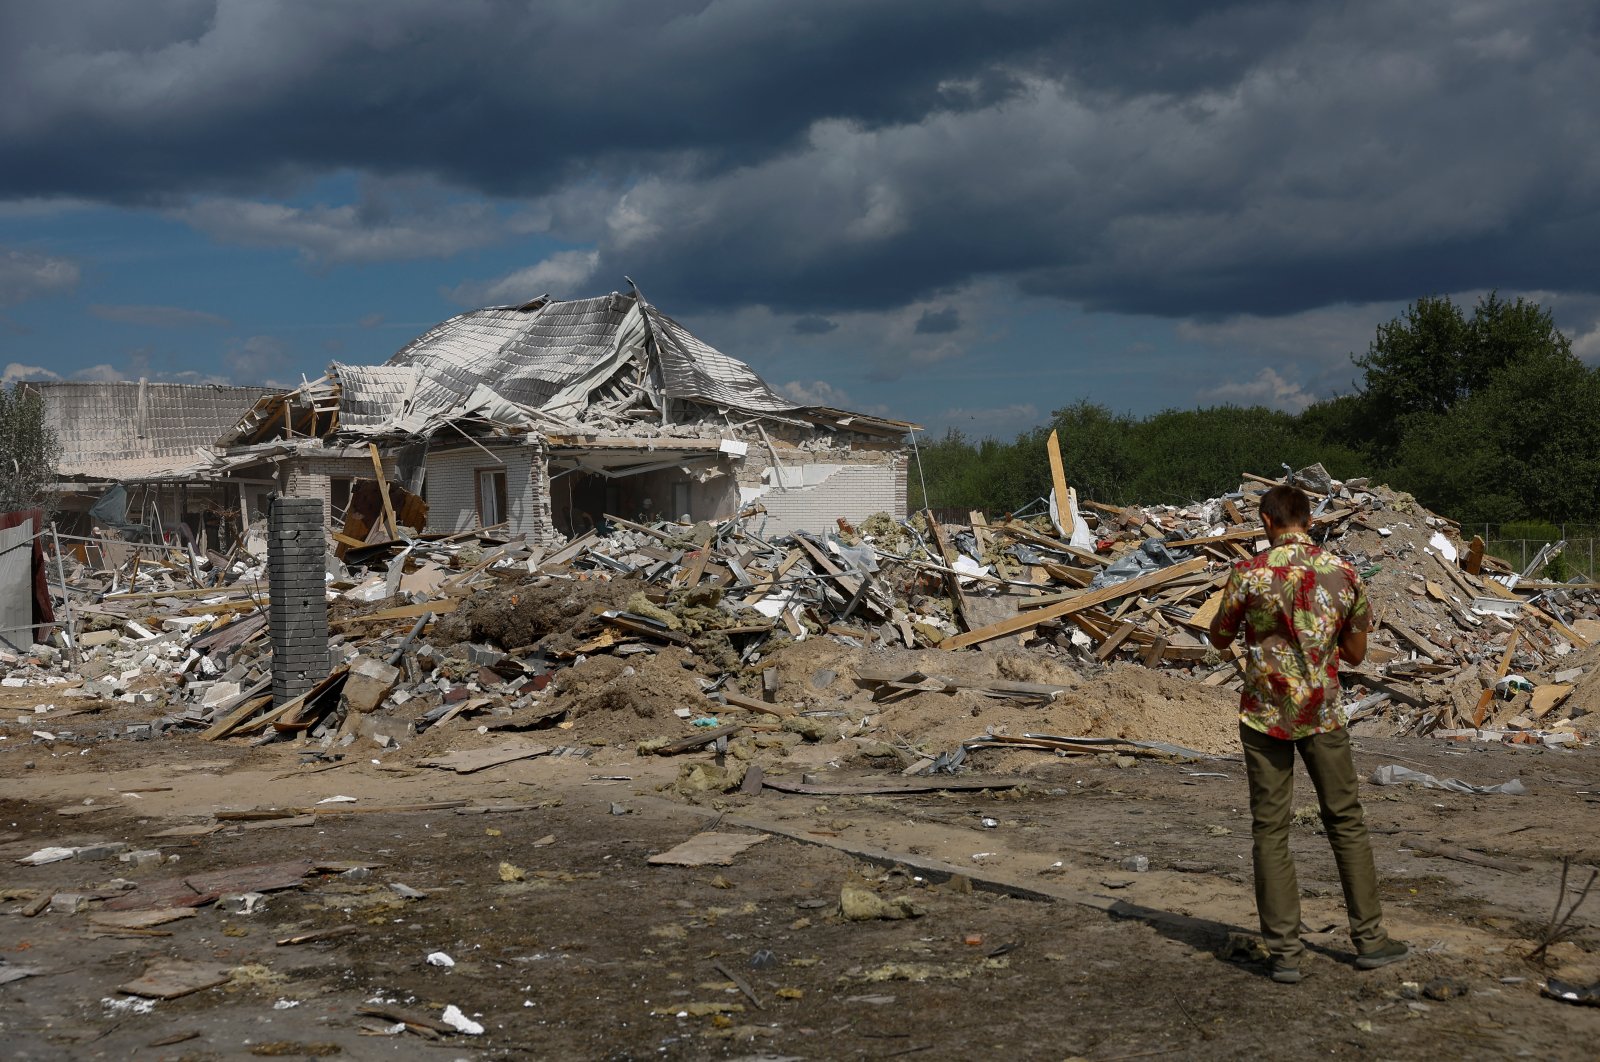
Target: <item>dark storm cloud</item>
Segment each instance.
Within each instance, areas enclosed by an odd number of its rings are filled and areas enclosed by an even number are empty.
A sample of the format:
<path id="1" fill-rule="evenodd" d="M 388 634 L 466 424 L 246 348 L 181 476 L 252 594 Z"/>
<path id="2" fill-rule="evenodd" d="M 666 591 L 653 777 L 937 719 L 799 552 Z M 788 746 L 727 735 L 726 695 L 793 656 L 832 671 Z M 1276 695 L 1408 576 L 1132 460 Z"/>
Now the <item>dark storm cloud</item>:
<path id="1" fill-rule="evenodd" d="M 451 255 L 522 231 L 554 235 L 567 258 L 472 283 L 484 291 L 552 272 L 613 287 L 628 273 L 674 312 L 761 304 L 804 318 L 945 299 L 986 278 L 1096 309 L 1178 316 L 1270 313 L 1471 288 L 1570 290 L 1600 286 L 1591 251 L 1600 234 L 1600 115 L 1590 102 L 1600 78 L 1600 17 L 1586 0 L 1544 3 L 1127 3 L 1032 0 L 783 3 L 778 0 L 524 3 L 496 0 L 307 4 L 236 0 L 128 5 L 6 5 L 0 12 L 0 197 L 68 196 L 160 205 L 223 241 L 298 248 L 314 263 Z M 283 202 L 312 178 L 350 173 L 367 182 L 357 204 Z M 396 199 L 370 190 L 429 186 L 439 191 Z"/>

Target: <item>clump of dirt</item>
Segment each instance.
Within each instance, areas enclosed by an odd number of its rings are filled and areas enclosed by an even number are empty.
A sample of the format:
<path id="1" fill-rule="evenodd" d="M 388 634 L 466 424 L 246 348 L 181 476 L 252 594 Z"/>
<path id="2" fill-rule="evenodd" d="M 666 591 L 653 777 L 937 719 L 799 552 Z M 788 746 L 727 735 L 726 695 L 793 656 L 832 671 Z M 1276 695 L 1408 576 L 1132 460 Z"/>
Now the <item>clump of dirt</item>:
<path id="1" fill-rule="evenodd" d="M 679 648 L 667 648 L 654 653 L 640 653 L 625 657 L 602 655 L 590 657 L 559 673 L 549 688 L 550 706 L 564 706 L 577 726 L 575 732 L 591 743 L 630 743 L 664 734 L 678 736 L 688 732 L 673 710 L 687 707 L 697 715 L 710 714 L 714 709 L 705 696 L 693 655 Z"/>
<path id="2" fill-rule="evenodd" d="M 1095 676 L 1060 676 L 1056 684 L 1071 687 L 1049 703 L 1037 704 L 966 691 L 956 694 L 925 693 L 884 707 L 882 718 L 883 727 L 929 753 L 951 750 L 964 741 L 991 732 L 1020 736 L 1026 733 L 1168 742 L 1206 753 L 1227 754 L 1237 750 L 1238 693 L 1203 686 L 1180 674 L 1151 671 L 1135 664 L 1120 665 Z M 990 657 L 1015 671 L 1019 657 Z"/>
<path id="3" fill-rule="evenodd" d="M 571 633 L 596 607 L 623 608 L 632 596 L 645 591 L 645 584 L 632 578 L 603 581 L 555 579 L 517 586 L 470 597 L 460 608 L 442 618 L 434 629 L 431 640 L 442 646 L 462 642 L 489 642 L 508 649 L 531 645 L 549 637 L 544 647 L 557 651 L 569 649 L 578 643 Z"/>

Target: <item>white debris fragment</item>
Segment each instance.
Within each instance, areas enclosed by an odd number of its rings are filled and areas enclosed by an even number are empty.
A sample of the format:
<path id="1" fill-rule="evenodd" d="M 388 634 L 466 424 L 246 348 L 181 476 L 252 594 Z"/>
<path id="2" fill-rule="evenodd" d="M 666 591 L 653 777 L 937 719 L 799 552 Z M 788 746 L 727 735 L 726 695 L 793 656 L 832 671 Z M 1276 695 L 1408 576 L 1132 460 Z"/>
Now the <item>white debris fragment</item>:
<path id="1" fill-rule="evenodd" d="M 438 967 L 453 968 L 456 964 L 452 957 L 442 951 L 438 951 L 429 954 L 426 958 L 428 964 Z"/>
<path id="2" fill-rule="evenodd" d="M 77 849 L 70 847 L 46 847 L 15 861 L 20 864 L 34 866 L 70 859 L 74 857 Z"/>
<path id="3" fill-rule="evenodd" d="M 483 1025 L 466 1017 L 464 1013 L 455 1005 L 451 1004 L 446 1007 L 441 1016 L 441 1021 L 462 1033 L 468 1035 L 482 1035 L 484 1031 Z"/>

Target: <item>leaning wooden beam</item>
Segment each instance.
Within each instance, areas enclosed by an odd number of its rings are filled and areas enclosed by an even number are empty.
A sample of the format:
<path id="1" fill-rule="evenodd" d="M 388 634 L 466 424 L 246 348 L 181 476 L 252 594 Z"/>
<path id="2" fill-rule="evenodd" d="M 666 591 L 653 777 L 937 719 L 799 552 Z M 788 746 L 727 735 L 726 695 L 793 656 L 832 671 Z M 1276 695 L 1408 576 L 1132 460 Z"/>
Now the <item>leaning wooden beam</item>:
<path id="1" fill-rule="evenodd" d="M 387 525 L 391 539 L 398 539 L 398 531 L 396 517 L 390 497 L 379 451 L 377 445 L 369 442 L 368 447 L 374 469 L 375 477 L 382 502 Z"/>
<path id="2" fill-rule="evenodd" d="M 1043 623 L 1134 594 L 1141 593 L 1204 570 L 1208 562 L 1207 558 L 1197 557 L 1109 587 L 1087 592 L 1073 599 L 1045 608 L 1031 611 L 965 634 L 948 638 L 939 644 L 942 649 L 953 650 L 1033 628 Z"/>
<path id="3" fill-rule="evenodd" d="M 1063 534 L 1070 538 L 1075 528 L 1076 514 L 1072 511 L 1058 434 L 1057 430 L 1052 430 L 1047 441 L 1047 453 L 1058 514 L 1059 526 Z"/>

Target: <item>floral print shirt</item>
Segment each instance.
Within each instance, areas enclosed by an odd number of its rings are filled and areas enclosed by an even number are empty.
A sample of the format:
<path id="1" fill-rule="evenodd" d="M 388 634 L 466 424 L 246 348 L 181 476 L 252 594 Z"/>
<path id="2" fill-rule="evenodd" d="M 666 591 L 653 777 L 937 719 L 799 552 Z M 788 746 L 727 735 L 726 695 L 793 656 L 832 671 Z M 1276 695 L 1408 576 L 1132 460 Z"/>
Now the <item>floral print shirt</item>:
<path id="1" fill-rule="evenodd" d="M 1349 564 L 1313 544 L 1305 532 L 1289 532 L 1267 551 L 1234 566 L 1226 583 L 1218 614 L 1218 632 L 1231 640 L 1244 626 L 1246 653 L 1240 711 L 1242 723 L 1275 738 L 1296 740 L 1343 727 L 1338 677 L 1339 639 L 1344 630 L 1365 631 L 1370 623 L 1370 607 L 1360 578 Z"/>

